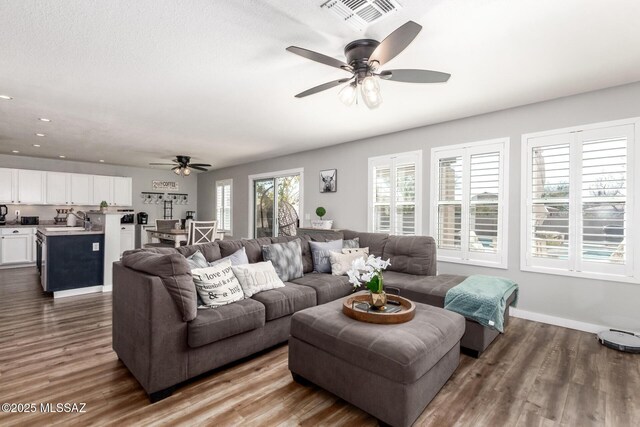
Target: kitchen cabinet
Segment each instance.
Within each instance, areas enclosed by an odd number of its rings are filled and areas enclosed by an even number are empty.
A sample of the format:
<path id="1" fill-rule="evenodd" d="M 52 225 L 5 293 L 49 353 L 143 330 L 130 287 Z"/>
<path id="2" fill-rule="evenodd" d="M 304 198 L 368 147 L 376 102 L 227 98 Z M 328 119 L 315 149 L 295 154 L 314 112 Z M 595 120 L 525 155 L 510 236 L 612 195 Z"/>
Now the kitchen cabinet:
<path id="1" fill-rule="evenodd" d="M 113 177 L 113 201 L 116 206 L 132 206 L 132 177 Z"/>
<path id="2" fill-rule="evenodd" d="M 92 182 L 93 178 L 91 175 L 77 174 L 70 174 L 70 197 L 69 204 L 76 205 L 92 205 Z"/>
<path id="3" fill-rule="evenodd" d="M 7 264 L 30 263 L 34 262 L 35 253 L 34 252 L 34 228 L 3 228 L 0 232 L 1 233 L 0 246 L 0 264 Z"/>
<path id="4" fill-rule="evenodd" d="M 100 205 L 101 201 L 106 201 L 110 206 L 114 205 L 113 200 L 113 177 L 107 176 L 93 176 L 93 190 L 92 205 Z"/>
<path id="5" fill-rule="evenodd" d="M 13 169 L 8 169 L 4 168 L 0 170 L 0 203 L 6 203 L 11 204 L 15 203 L 16 197 L 16 193 L 17 171 Z"/>
<path id="6" fill-rule="evenodd" d="M 134 224 L 121 224 L 120 239 L 120 256 L 125 251 L 135 249 L 135 228 Z"/>
<path id="7" fill-rule="evenodd" d="M 18 180 L 17 203 L 20 204 L 43 204 L 45 201 L 45 173 L 41 171 L 31 170 L 18 170 Z"/>
<path id="8" fill-rule="evenodd" d="M 70 184 L 71 174 L 58 172 L 46 172 L 46 203 L 49 204 L 58 205 L 69 204 L 70 200 L 69 188 Z"/>

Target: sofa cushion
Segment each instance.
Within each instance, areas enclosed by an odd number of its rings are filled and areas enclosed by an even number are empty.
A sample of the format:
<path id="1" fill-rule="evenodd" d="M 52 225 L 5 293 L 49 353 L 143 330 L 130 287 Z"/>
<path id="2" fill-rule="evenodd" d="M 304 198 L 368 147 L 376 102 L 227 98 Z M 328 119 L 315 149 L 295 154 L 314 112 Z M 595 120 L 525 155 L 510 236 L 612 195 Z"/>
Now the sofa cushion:
<path id="1" fill-rule="evenodd" d="M 350 230 L 344 230 L 343 233 L 345 239 L 353 239 L 359 236 L 359 243 L 360 247 L 369 247 L 369 253 L 378 256 L 383 256 L 383 251 L 389 237 L 389 235 L 384 233 L 377 233 L 357 232 Z"/>
<path id="2" fill-rule="evenodd" d="M 420 276 L 386 270 L 383 274 L 384 285 L 400 288 L 400 295 L 415 302 L 419 302 L 439 307 L 444 307 L 444 300 L 447 291 L 460 283 L 466 278 L 466 276 L 450 275 L 445 274 L 436 276 Z"/>
<path id="3" fill-rule="evenodd" d="M 260 292 L 277 288 L 284 287 L 284 283 L 279 278 L 271 262 L 270 261 L 234 266 L 231 267 L 242 287 L 244 294 L 247 298 L 255 294 Z"/>
<path id="4" fill-rule="evenodd" d="M 143 250 L 141 251 L 129 251 L 124 254 L 122 258 L 122 264 L 126 267 L 149 274 L 160 277 L 165 287 L 180 311 L 182 317 L 185 322 L 195 319 L 197 314 L 197 294 L 191 273 L 190 267 L 185 257 L 174 250 L 173 253 L 163 254 L 156 253 L 152 251 Z"/>
<path id="5" fill-rule="evenodd" d="M 227 259 L 214 265 L 203 268 L 196 268 L 191 271 L 196 289 L 204 305 L 215 308 L 236 302 L 244 299 L 245 297 L 242 286 L 232 270 L 231 260 Z"/>
<path id="6" fill-rule="evenodd" d="M 389 236 L 387 242 L 384 247 L 382 258 L 391 260 L 391 264 L 388 270 L 417 275 L 424 275 L 435 276 L 437 271 L 436 261 L 436 248 L 434 238 L 427 236 Z"/>
<path id="7" fill-rule="evenodd" d="M 218 260 L 209 263 L 209 265 L 215 265 L 226 260 L 230 260 L 232 265 L 239 265 L 248 264 L 249 262 L 246 252 L 245 248 L 242 247 L 232 254 L 224 257 Z"/>
<path id="8" fill-rule="evenodd" d="M 306 308 L 315 306 L 317 301 L 316 293 L 314 289 L 310 287 L 294 284 L 296 283 L 286 282 L 284 287 L 265 291 L 256 294 L 251 297 L 265 306 L 266 314 L 266 321 L 272 320 L 289 315 Z"/>
<path id="9" fill-rule="evenodd" d="M 313 261 L 313 271 L 317 273 L 331 273 L 331 261 L 329 255 L 331 251 L 338 252 L 342 250 L 343 240 L 334 240 L 336 241 L 322 242 L 310 242 Z"/>
<path id="10" fill-rule="evenodd" d="M 353 291 L 353 285 L 348 282 L 348 277 L 344 276 L 334 276 L 330 274 L 316 273 L 310 273 L 292 281 L 294 283 L 310 287 L 316 291 L 317 299 L 317 304 L 323 304 L 351 294 Z"/>
<path id="11" fill-rule="evenodd" d="M 297 278 L 302 277 L 303 273 L 302 255 L 300 239 L 296 239 L 288 242 L 278 243 L 274 243 L 262 247 L 264 261 L 271 261 L 280 279 L 284 282 Z"/>
<path id="12" fill-rule="evenodd" d="M 415 315 L 410 322 L 386 325 L 379 325 L 356 321 L 344 315 L 342 311 L 342 301 L 335 301 L 293 314 L 291 325 L 291 336 L 296 338 L 351 364 L 400 383 L 409 384 L 413 383 L 425 374 L 446 354 L 453 348 L 458 346 L 465 329 L 465 319 L 456 313 L 422 304 L 416 304 Z"/>
<path id="13" fill-rule="evenodd" d="M 188 343 L 190 347 L 198 347 L 224 339 L 235 335 L 265 326 L 265 307 L 260 303 L 251 299 L 246 299 L 238 302 L 213 309 L 200 310 L 197 317 L 188 324 Z"/>
<path id="14" fill-rule="evenodd" d="M 272 237 L 271 239 L 272 243 L 281 243 L 288 242 L 293 240 L 300 239 L 301 249 L 302 255 L 303 271 L 304 275 L 313 271 L 313 265 L 311 251 L 309 243 L 311 238 L 307 235 L 299 235 L 297 236 L 286 236 Z"/>
<path id="15" fill-rule="evenodd" d="M 208 263 L 219 259 L 223 256 L 221 256 L 220 248 L 217 241 L 203 244 L 183 246 L 173 249 L 181 254 L 186 257 L 193 255 L 196 251 L 200 251 L 204 256 Z"/>

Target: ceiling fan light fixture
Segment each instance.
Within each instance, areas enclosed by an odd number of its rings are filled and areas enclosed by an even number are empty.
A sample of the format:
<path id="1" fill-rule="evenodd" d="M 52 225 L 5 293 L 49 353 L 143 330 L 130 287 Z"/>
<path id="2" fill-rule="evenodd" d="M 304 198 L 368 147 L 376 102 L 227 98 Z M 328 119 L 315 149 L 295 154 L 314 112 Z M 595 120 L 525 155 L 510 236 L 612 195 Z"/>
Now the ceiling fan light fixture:
<path id="1" fill-rule="evenodd" d="M 182 172 L 183 176 L 189 176 L 191 173 L 191 169 L 188 167 L 186 167 L 182 169 Z"/>
<path id="2" fill-rule="evenodd" d="M 173 168 L 174 173 L 177 175 L 181 175 L 181 168 L 177 167 L 178 168 Z"/>
<path id="3" fill-rule="evenodd" d="M 338 96 L 340 100 L 345 106 L 349 106 L 353 105 L 357 97 L 357 88 L 355 82 L 346 85 L 339 91 Z"/>
<path id="4" fill-rule="evenodd" d="M 360 90 L 362 98 L 366 106 L 370 109 L 374 109 L 380 106 L 382 99 L 380 91 L 380 87 L 377 78 L 373 76 L 368 76 L 363 79 L 360 85 Z"/>

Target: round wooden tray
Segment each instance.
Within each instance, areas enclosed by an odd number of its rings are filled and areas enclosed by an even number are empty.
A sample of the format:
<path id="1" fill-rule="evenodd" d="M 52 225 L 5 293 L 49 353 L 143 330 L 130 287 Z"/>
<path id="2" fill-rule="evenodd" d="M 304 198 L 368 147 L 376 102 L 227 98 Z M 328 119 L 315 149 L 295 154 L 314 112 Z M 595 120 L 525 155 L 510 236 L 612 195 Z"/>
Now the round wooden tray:
<path id="1" fill-rule="evenodd" d="M 365 311 L 357 309 L 352 307 L 355 302 L 370 302 L 370 297 L 368 293 L 359 293 L 343 299 L 343 306 L 342 310 L 344 314 L 358 321 L 380 324 L 394 324 L 403 323 L 413 319 L 415 312 L 415 304 L 410 300 L 394 295 L 387 294 L 387 300 L 399 301 L 401 305 L 401 311 L 394 313 L 389 313 L 377 312 L 373 310 Z"/>

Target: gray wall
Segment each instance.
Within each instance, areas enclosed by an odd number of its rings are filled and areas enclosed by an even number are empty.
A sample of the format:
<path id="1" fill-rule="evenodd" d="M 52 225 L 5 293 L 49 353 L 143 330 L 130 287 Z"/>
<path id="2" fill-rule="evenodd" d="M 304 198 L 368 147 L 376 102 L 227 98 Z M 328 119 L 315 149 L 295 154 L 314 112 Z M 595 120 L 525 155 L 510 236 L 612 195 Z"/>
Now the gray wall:
<path id="1" fill-rule="evenodd" d="M 432 147 L 503 137 L 510 137 L 509 249 L 509 270 L 494 269 L 439 262 L 439 273 L 502 275 L 516 280 L 521 286 L 520 309 L 585 322 L 635 330 L 640 330 L 640 285 L 531 273 L 520 271 L 520 190 L 521 134 L 590 123 L 640 116 L 640 83 L 627 85 L 515 108 L 324 148 L 213 171 L 198 176 L 198 213 L 201 218 L 213 218 L 215 206 L 215 180 L 233 178 L 233 233 L 235 238 L 248 236 L 248 175 L 304 167 L 304 211 L 314 217 L 313 210 L 320 205 L 327 209 L 327 218 L 335 220 L 334 227 L 367 230 L 367 171 L 368 157 L 419 149 L 423 149 L 423 234 L 429 234 L 429 219 L 430 151 Z M 338 168 L 338 192 L 319 194 L 319 170 Z"/>
<path id="2" fill-rule="evenodd" d="M 163 218 L 162 204 L 158 205 L 142 204 L 141 191 L 152 191 L 152 180 L 175 181 L 179 183 L 179 192 L 189 194 L 189 205 L 174 205 L 174 218 L 184 218 L 186 210 L 195 210 L 197 202 L 197 178 L 193 176 L 182 178 L 169 171 L 156 169 L 121 166 L 40 158 L 6 155 L 0 155 L 0 168 L 9 168 L 78 173 L 114 176 L 127 176 L 132 177 L 133 192 L 132 194 L 133 208 L 136 212 L 143 211 L 149 213 L 150 220 Z M 8 205 L 9 211 L 8 220 L 14 220 L 14 209 L 20 209 L 21 215 L 26 216 L 37 215 L 42 220 L 52 220 L 56 214 L 55 207 L 68 208 L 68 206 Z M 73 207 L 77 210 L 92 209 L 97 207 Z"/>

